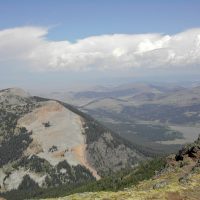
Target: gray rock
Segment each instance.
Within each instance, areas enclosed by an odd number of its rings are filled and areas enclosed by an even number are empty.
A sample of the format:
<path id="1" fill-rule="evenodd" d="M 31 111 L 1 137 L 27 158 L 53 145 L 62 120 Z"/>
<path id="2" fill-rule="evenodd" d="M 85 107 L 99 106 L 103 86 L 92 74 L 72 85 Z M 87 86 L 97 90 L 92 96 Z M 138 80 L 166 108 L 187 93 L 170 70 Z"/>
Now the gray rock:
<path id="1" fill-rule="evenodd" d="M 179 182 L 183 184 L 187 184 L 189 182 L 191 175 L 192 174 L 186 174 L 186 175 L 180 178 L 179 177 Z"/>
<path id="2" fill-rule="evenodd" d="M 154 189 L 164 188 L 167 184 L 167 182 L 166 181 L 162 181 L 157 183 L 153 186 L 153 190 Z"/>

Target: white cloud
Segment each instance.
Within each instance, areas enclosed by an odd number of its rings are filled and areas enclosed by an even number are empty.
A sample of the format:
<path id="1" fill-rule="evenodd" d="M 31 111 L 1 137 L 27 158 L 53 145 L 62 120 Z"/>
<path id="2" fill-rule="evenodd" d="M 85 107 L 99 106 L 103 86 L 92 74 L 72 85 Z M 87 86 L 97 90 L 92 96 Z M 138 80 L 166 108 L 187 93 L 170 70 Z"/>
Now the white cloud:
<path id="1" fill-rule="evenodd" d="M 51 41 L 47 40 L 48 29 L 40 27 L 20 27 L 22 28 L 17 28 L 2 30 L 0 32 L 0 62 L 13 62 L 20 67 L 22 63 L 34 70 L 77 70 L 100 69 L 110 69 L 139 68 L 175 68 L 196 66 L 197 68 L 200 64 L 200 29 L 193 29 L 173 35 L 153 34 L 146 34 L 128 35 L 124 34 L 104 35 L 90 37 L 76 41 L 75 43 L 71 43 L 68 41 Z"/>

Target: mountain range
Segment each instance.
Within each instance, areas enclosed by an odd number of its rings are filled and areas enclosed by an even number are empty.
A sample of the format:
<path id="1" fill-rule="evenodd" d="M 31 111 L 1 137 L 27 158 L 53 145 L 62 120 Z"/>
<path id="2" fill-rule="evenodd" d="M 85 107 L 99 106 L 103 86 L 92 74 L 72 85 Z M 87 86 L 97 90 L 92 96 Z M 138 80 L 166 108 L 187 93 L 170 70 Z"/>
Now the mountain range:
<path id="1" fill-rule="evenodd" d="M 183 144 L 193 142 L 198 136 L 200 132 L 200 88 L 198 84 L 157 84 L 133 83 L 117 86 L 101 87 L 99 86 L 93 87 L 79 91 L 68 92 L 64 91 L 52 93 L 43 93 L 42 95 L 46 97 L 54 96 L 53 98 L 67 102 L 71 102 L 78 109 L 90 115 L 99 121 L 105 126 L 131 142 L 138 146 L 143 146 L 142 149 L 145 149 L 152 154 L 159 154 L 161 155 L 176 152 Z"/>

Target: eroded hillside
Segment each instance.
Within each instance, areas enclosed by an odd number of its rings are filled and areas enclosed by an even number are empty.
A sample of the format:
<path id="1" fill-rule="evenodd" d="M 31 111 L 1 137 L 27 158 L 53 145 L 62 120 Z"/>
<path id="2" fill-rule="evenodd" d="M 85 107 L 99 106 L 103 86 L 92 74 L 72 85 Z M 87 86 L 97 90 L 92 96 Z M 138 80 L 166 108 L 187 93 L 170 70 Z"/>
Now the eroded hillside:
<path id="1" fill-rule="evenodd" d="M 67 104 L 53 100 L 32 97 L 21 89 L 7 89 L 0 92 L 0 105 L 1 113 L 0 118 L 1 122 L 0 127 L 1 144 L 0 148 L 1 152 L 0 161 L 0 186 L 1 193 L 15 189 L 26 190 L 32 187 L 37 188 L 55 187 L 64 184 L 79 184 L 90 180 L 99 179 L 107 174 L 118 171 L 123 168 L 133 167 L 141 160 L 145 158 L 143 154 L 135 150 L 131 144 L 113 133 L 109 130 L 105 128 L 91 117 L 82 113 L 73 107 Z"/>

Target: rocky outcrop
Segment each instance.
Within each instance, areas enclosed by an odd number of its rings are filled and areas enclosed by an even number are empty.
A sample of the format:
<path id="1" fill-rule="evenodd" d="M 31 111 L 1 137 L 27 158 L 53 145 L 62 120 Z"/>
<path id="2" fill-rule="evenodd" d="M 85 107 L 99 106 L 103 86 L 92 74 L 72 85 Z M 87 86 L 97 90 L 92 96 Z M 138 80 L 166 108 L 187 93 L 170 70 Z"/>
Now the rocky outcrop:
<path id="1" fill-rule="evenodd" d="M 178 161 L 182 161 L 187 157 L 195 159 L 193 160 L 200 159 L 200 135 L 197 140 L 194 143 L 187 145 L 181 149 L 178 153 L 177 155 L 176 153 L 175 160 Z"/>

